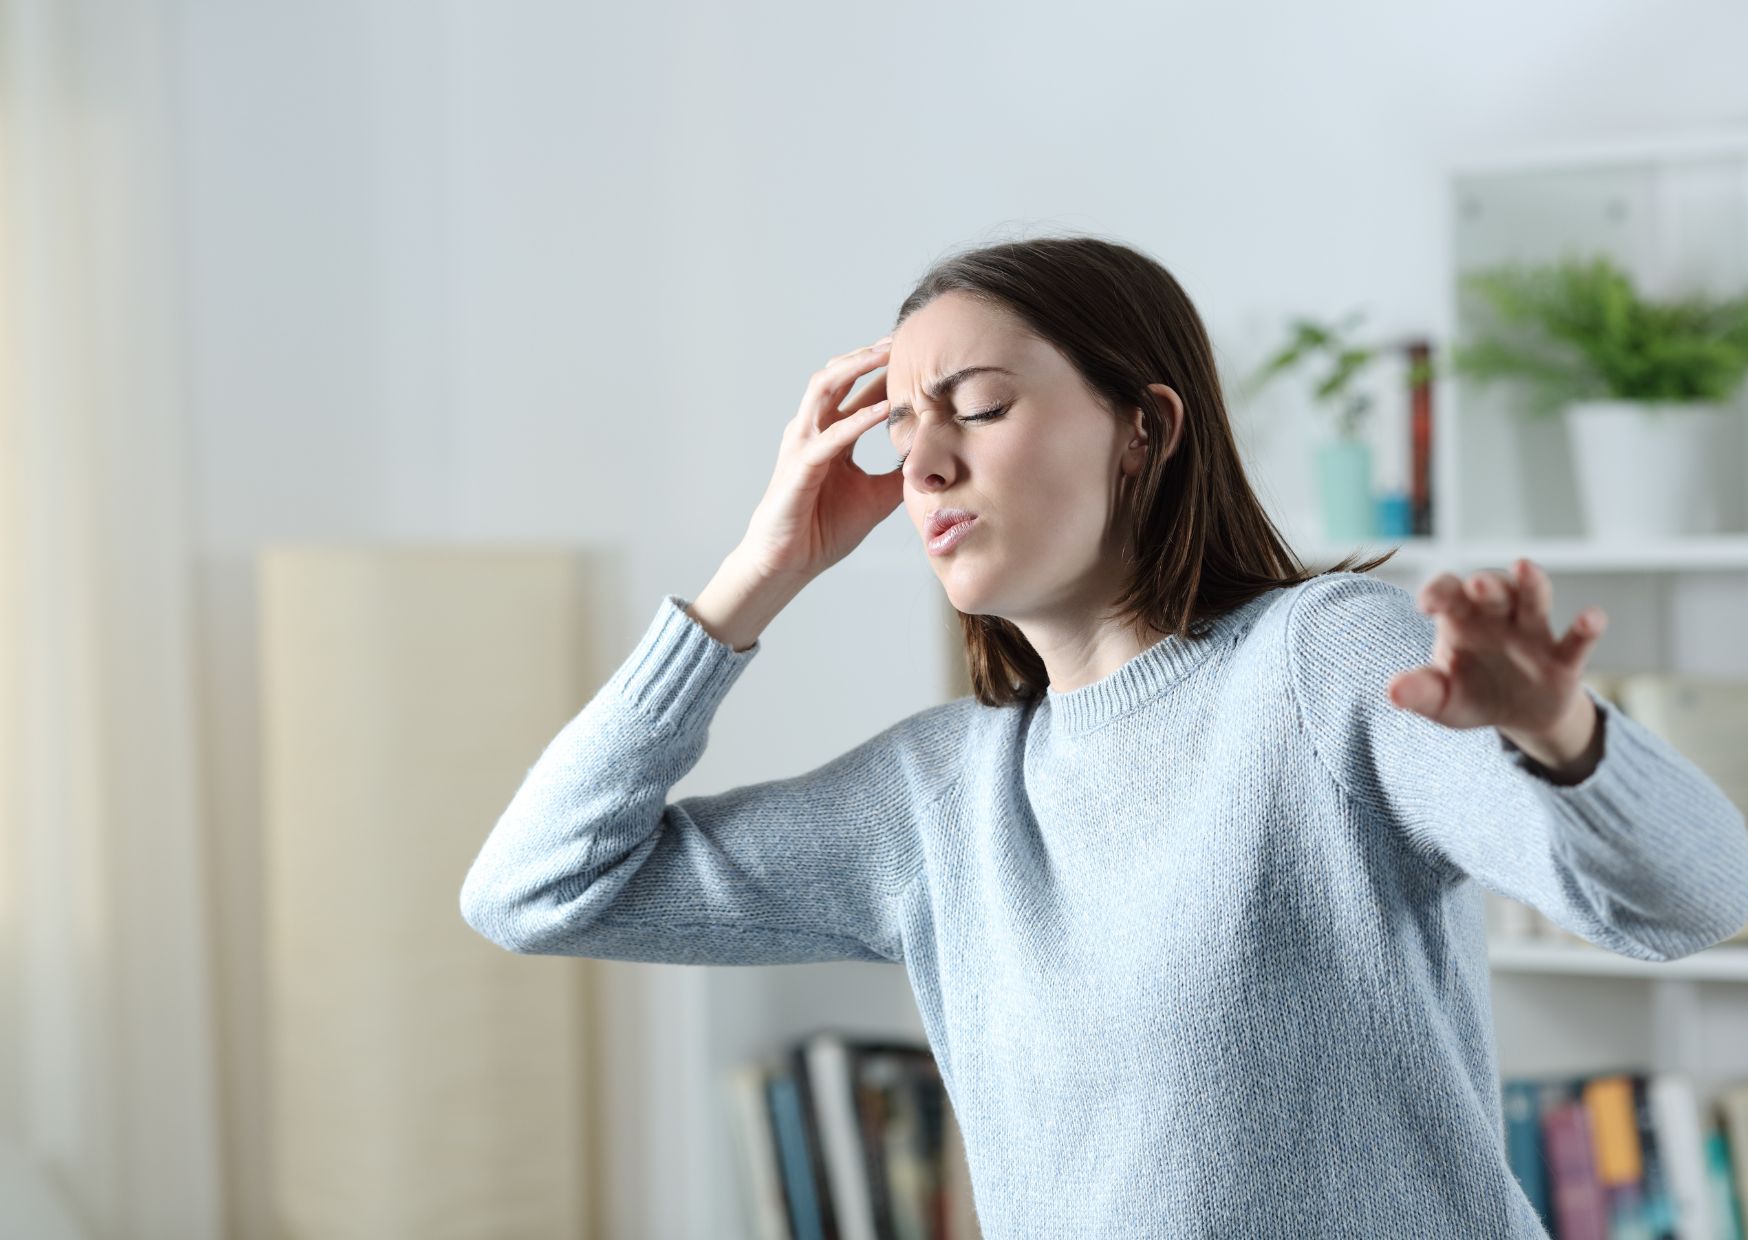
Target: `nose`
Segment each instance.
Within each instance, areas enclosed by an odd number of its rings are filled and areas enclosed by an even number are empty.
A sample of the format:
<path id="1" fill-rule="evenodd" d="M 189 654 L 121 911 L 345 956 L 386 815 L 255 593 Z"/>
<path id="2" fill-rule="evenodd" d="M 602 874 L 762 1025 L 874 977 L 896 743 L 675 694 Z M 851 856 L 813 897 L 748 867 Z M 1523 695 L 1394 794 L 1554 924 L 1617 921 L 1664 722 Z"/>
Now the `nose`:
<path id="1" fill-rule="evenodd" d="M 902 472 L 905 482 L 919 491 L 930 492 L 943 489 L 951 485 L 950 472 L 954 466 L 951 451 L 935 442 L 940 437 L 934 430 L 918 425 L 906 453 Z"/>

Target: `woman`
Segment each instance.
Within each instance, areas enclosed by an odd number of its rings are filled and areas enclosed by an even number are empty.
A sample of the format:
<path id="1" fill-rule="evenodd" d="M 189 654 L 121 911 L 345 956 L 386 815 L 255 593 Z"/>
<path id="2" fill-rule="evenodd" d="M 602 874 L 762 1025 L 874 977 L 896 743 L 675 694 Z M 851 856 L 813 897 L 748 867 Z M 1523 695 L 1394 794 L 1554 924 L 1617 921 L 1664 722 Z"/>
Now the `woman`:
<path id="1" fill-rule="evenodd" d="M 1741 814 L 1688 760 L 1580 683 L 1604 617 L 1589 608 L 1562 638 L 1550 632 L 1548 578 L 1523 559 L 1508 574 L 1438 575 L 1411 595 L 1344 566 L 1312 575 L 1296 563 L 1245 480 L 1202 321 L 1170 273 L 1133 249 L 1086 237 L 1006 243 L 950 258 L 902 306 L 894 335 L 828 362 L 785 431 L 776 472 L 739 545 L 694 601 L 667 595 L 633 653 L 531 768 L 467 875 L 460 902 L 468 924 L 508 951 L 703 965 L 878 959 L 904 964 L 963 1132 L 979 1216 L 987 1237 L 1546 1236 L 1505 1161 L 1489 1002 L 1482 888 L 1528 904 L 1597 945 L 1640 960 L 1669 961 L 1722 941 L 1748 920 L 1748 837 Z M 714 710 L 757 652 L 764 625 L 901 503 L 962 621 L 975 694 L 916 713 L 806 775 L 665 803 L 666 792 L 700 757 Z M 870 477 L 850 460 L 856 439 L 885 420 L 901 467 Z M 885 367 L 847 407 L 850 388 Z"/>

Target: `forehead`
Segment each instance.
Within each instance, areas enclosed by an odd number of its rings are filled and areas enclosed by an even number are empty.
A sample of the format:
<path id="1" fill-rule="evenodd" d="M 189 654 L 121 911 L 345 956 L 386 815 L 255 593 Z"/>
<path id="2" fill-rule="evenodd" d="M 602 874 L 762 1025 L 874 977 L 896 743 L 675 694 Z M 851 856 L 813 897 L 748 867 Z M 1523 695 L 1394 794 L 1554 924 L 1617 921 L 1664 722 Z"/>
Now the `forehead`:
<path id="1" fill-rule="evenodd" d="M 999 366 L 1022 372 L 1035 339 L 1011 313 L 960 293 L 943 294 L 905 320 L 896 332 L 887 372 L 888 391 L 924 395 L 926 385 L 945 374 L 969 366 Z"/>

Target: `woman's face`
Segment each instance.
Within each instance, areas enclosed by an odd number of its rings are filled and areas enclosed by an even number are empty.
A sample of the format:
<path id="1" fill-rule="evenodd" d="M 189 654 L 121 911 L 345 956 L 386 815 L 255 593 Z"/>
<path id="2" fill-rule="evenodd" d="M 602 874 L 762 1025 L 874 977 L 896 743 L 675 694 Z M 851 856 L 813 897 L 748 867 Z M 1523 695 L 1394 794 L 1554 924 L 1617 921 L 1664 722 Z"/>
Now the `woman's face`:
<path id="1" fill-rule="evenodd" d="M 956 610 L 1014 621 L 1071 622 L 1106 606 L 1122 587 L 1121 536 L 1112 519 L 1119 476 L 1137 474 L 1146 457 L 1139 406 L 1120 419 L 1101 405 L 1065 357 L 1006 312 L 963 293 L 950 291 L 913 314 L 895 332 L 887 367 L 888 435 L 902 459 L 905 510 L 926 548 L 928 515 L 936 508 L 955 507 L 977 514 L 977 520 L 951 550 L 928 558 Z M 936 381 L 975 366 L 1000 369 L 970 374 L 930 395 Z"/>

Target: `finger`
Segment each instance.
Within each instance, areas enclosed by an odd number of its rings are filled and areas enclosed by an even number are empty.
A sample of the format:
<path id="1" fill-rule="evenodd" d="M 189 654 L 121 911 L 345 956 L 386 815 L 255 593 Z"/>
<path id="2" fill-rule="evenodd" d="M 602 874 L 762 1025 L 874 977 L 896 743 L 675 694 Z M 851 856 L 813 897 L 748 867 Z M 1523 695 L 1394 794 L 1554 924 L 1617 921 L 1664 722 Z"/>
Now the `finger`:
<path id="1" fill-rule="evenodd" d="M 891 333 L 878 340 L 857 348 L 835 356 L 829 360 L 828 365 L 841 359 L 848 359 L 885 345 L 889 345 L 893 338 Z"/>
<path id="2" fill-rule="evenodd" d="M 801 406 L 808 411 L 808 426 L 823 431 L 843 414 L 844 396 L 868 373 L 883 367 L 890 352 L 889 345 L 869 345 L 839 357 L 835 357 L 816 373 Z M 875 377 L 881 382 L 881 395 L 886 394 L 883 374 Z"/>
<path id="3" fill-rule="evenodd" d="M 828 464 L 853 446 L 860 436 L 886 416 L 889 401 L 881 400 L 869 406 L 850 412 L 818 434 L 803 452 L 803 460 L 814 466 Z"/>
<path id="4" fill-rule="evenodd" d="M 846 416 L 853 414 L 872 403 L 885 400 L 887 393 L 885 372 L 881 372 L 873 377 L 865 386 L 834 412 L 819 429 L 823 429 Z"/>
<path id="5" fill-rule="evenodd" d="M 1552 598 L 1552 586 L 1546 572 L 1526 558 L 1519 558 L 1514 565 L 1519 587 L 1515 622 L 1525 633 L 1541 636 L 1550 632 L 1550 613 Z"/>
<path id="6" fill-rule="evenodd" d="M 1434 667 L 1423 666 L 1396 674 L 1387 684 L 1387 696 L 1393 704 L 1437 721 L 1449 697 L 1450 683 L 1446 675 Z"/>
<path id="7" fill-rule="evenodd" d="M 833 421 L 833 417 L 851 387 L 865 374 L 885 364 L 890 350 L 889 343 L 867 347 L 831 360 L 812 376 L 803 398 L 802 407 L 803 420 L 816 430 L 822 430 Z"/>
<path id="8" fill-rule="evenodd" d="M 1452 573 L 1444 572 L 1428 580 L 1421 586 L 1417 604 L 1422 613 L 1433 615 L 1444 614 L 1457 621 L 1462 621 L 1471 617 L 1475 607 L 1464 590 L 1461 580 Z"/>
<path id="9" fill-rule="evenodd" d="M 834 423 L 867 407 L 872 402 L 886 400 L 886 373 L 881 371 L 847 402 L 835 409 L 827 416 L 815 419 L 808 428 L 810 434 L 818 434 Z M 798 426 L 802 423 L 791 423 Z"/>
<path id="10" fill-rule="evenodd" d="M 1474 603 L 1478 614 L 1487 618 L 1510 621 L 1515 603 L 1515 589 L 1513 584 L 1498 570 L 1478 570 L 1471 574 L 1466 583 L 1466 593 Z"/>
<path id="11" fill-rule="evenodd" d="M 1600 607 L 1590 606 L 1581 611 L 1566 634 L 1555 646 L 1554 657 L 1560 663 L 1571 666 L 1581 665 L 1591 649 L 1606 629 L 1607 617 Z"/>
<path id="12" fill-rule="evenodd" d="M 823 404 L 835 388 L 837 394 L 836 401 L 841 401 L 843 393 L 859 379 L 861 375 L 883 363 L 890 353 L 890 337 L 831 358 L 811 376 L 803 403 L 803 409 L 811 409 Z"/>

